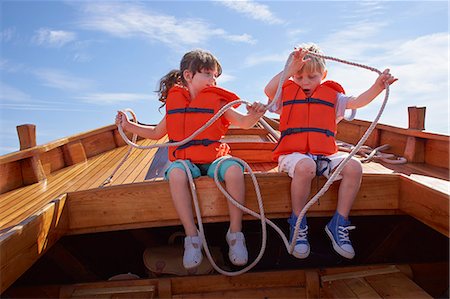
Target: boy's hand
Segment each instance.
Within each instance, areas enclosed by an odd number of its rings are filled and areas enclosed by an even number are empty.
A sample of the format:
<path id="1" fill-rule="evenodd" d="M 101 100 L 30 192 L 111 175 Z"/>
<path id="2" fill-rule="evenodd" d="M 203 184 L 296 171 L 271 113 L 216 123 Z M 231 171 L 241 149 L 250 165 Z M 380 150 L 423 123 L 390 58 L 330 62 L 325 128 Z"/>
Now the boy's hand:
<path id="1" fill-rule="evenodd" d="M 129 123 L 129 121 L 125 113 L 121 111 L 118 111 L 116 116 L 115 121 L 116 126 L 117 126 L 121 125 L 124 130 L 125 130 Z"/>
<path id="2" fill-rule="evenodd" d="M 398 80 L 398 79 L 391 75 L 389 69 L 387 69 L 383 71 L 383 72 L 376 80 L 375 85 L 376 85 L 382 90 L 386 89 L 385 88 L 385 83 L 389 84 L 390 85 L 396 81 Z"/>
<path id="3" fill-rule="evenodd" d="M 250 114 L 264 114 L 267 109 L 266 105 L 259 102 L 255 102 L 250 105 L 247 105 L 246 107 L 249 115 Z"/>
<path id="4" fill-rule="evenodd" d="M 306 54 L 307 56 L 308 51 L 302 48 L 295 48 L 293 54 L 293 58 L 288 70 L 290 76 L 294 76 L 297 72 L 299 72 L 305 63 L 311 59 L 309 58 L 305 59 Z"/>

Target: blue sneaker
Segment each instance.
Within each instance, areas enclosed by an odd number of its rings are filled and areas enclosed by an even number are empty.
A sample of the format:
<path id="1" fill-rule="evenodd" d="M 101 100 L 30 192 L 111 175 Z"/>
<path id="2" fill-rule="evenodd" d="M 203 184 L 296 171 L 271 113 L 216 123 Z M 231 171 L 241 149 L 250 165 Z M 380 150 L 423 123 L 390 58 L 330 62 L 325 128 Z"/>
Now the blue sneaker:
<path id="1" fill-rule="evenodd" d="M 325 226 L 325 230 L 328 236 L 332 242 L 333 247 L 336 252 L 342 256 L 348 259 L 352 259 L 355 255 L 355 253 L 349 238 L 349 231 L 355 229 L 355 226 L 350 226 L 350 221 L 345 219 L 343 216 L 336 212 L 330 222 Z"/>
<path id="2" fill-rule="evenodd" d="M 299 232 L 296 240 L 296 244 L 292 253 L 296 258 L 303 259 L 309 256 L 310 252 L 310 246 L 307 238 L 308 230 L 306 216 L 304 216 L 300 224 Z M 295 230 L 295 226 L 298 218 L 293 212 L 288 219 L 288 223 L 290 224 L 290 233 L 289 242 L 291 243 L 293 239 L 293 235 Z"/>

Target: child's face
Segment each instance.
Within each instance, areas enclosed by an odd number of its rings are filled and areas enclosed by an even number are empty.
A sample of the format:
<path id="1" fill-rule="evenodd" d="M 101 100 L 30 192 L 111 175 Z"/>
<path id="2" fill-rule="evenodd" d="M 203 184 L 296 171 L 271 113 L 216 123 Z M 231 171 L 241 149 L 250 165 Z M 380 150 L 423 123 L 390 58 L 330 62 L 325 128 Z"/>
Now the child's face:
<path id="1" fill-rule="evenodd" d="M 306 96 L 309 97 L 321 83 L 324 76 L 325 75 L 321 72 L 317 71 L 307 72 L 304 69 L 300 72 L 293 76 L 293 78 L 294 82 L 298 84 L 303 90 Z"/>
<path id="2" fill-rule="evenodd" d="M 212 70 L 202 69 L 201 71 L 194 74 L 193 73 L 192 79 L 190 83 L 190 89 L 192 88 L 196 92 L 198 92 L 207 87 L 216 85 L 216 79 L 218 75 L 217 70 Z"/>

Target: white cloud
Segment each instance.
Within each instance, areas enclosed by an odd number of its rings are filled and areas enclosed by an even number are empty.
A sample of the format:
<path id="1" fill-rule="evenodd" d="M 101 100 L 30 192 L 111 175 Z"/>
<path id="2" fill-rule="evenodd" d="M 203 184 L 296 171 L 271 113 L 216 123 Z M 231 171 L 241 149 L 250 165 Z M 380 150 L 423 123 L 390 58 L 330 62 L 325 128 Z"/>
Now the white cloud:
<path id="1" fill-rule="evenodd" d="M 123 93 L 91 93 L 86 95 L 77 97 L 75 98 L 83 101 L 94 104 L 106 105 L 118 103 L 129 102 L 134 102 L 144 100 L 148 100 L 153 98 L 156 99 L 155 97 L 148 94 Z"/>
<path id="2" fill-rule="evenodd" d="M 236 80 L 236 78 L 235 76 L 224 73 L 222 73 L 216 80 L 218 85 L 223 85 L 224 83 L 231 82 Z"/>
<path id="3" fill-rule="evenodd" d="M 15 28 L 4 28 L 0 33 L 0 42 L 5 43 L 11 41 L 15 34 Z"/>
<path id="4" fill-rule="evenodd" d="M 405 127 L 407 126 L 407 106 L 427 106 L 427 115 L 433 115 L 433 118 L 426 118 L 426 128 L 436 131 L 448 133 L 449 79 L 448 75 L 449 69 L 448 45 L 449 39 L 449 33 L 436 33 L 409 40 L 397 40 L 388 42 L 374 54 L 367 56 L 363 55 L 371 46 L 364 47 L 362 43 L 358 45 L 360 57 L 367 64 L 378 67 L 381 71 L 385 68 L 390 68 L 393 75 L 400 79 L 391 86 L 391 91 L 386 113 L 382 118 L 382 122 Z M 341 82 L 350 93 L 358 95 L 372 85 L 377 76 L 377 74 L 344 66 L 340 64 L 333 64 L 330 68 L 330 74 L 332 78 Z M 360 110 L 358 118 L 369 119 L 374 118 L 379 108 L 379 104 L 372 104 Z M 382 93 L 376 103 L 380 103 L 385 93 Z"/>
<path id="5" fill-rule="evenodd" d="M 288 51 L 287 53 L 279 54 L 269 54 L 263 55 L 256 53 L 254 53 L 250 56 L 245 59 L 244 62 L 245 65 L 250 67 L 262 64 L 264 64 L 268 62 L 282 62 L 284 63 L 287 59 L 289 55 Z"/>
<path id="6" fill-rule="evenodd" d="M 0 82 L 0 99 L 3 103 L 3 101 L 14 102 L 21 102 L 30 100 L 31 98 L 28 94 L 22 91 L 3 82 Z"/>
<path id="7" fill-rule="evenodd" d="M 39 103 L 36 104 L 32 103 L 0 103 L 0 108 L 6 110 L 14 110 L 35 111 L 54 111 L 75 112 L 85 112 L 86 110 L 87 109 L 81 108 L 73 108 L 61 107 Z M 59 106 L 62 103 L 58 103 Z"/>
<path id="8" fill-rule="evenodd" d="M 249 0 L 238 0 L 240 1 L 232 0 L 225 0 L 217 2 L 237 12 L 245 15 L 255 20 L 262 21 L 271 24 L 280 24 L 285 23 L 281 19 L 277 18 L 270 10 L 267 5 L 262 4 Z"/>
<path id="9" fill-rule="evenodd" d="M 175 40 L 177 44 L 184 45 L 194 45 L 203 43 L 213 37 L 218 37 L 237 42 L 252 43 L 256 42 L 248 34 L 236 35 L 230 34 L 223 29 L 218 28 L 214 28 L 203 20 L 194 18 L 181 19 L 168 15 L 154 13 L 138 5 L 129 4 L 125 4 L 117 2 L 104 3 L 85 3 L 83 15 L 79 23 L 81 27 L 92 30 L 103 31 L 118 37 L 125 38 L 136 36 L 155 41 L 160 41 L 173 47 Z"/>
<path id="10" fill-rule="evenodd" d="M 76 39 L 76 34 L 72 32 L 59 30 L 53 30 L 46 28 L 40 28 L 33 37 L 32 41 L 38 45 L 41 45 L 49 47 L 61 47 L 70 42 Z"/>
<path id="11" fill-rule="evenodd" d="M 93 84 L 91 81 L 83 78 L 76 77 L 63 71 L 54 69 L 38 69 L 33 71 L 33 74 L 39 78 L 43 83 L 43 85 L 54 88 L 64 90 L 76 91 L 85 90 L 91 88 Z"/>

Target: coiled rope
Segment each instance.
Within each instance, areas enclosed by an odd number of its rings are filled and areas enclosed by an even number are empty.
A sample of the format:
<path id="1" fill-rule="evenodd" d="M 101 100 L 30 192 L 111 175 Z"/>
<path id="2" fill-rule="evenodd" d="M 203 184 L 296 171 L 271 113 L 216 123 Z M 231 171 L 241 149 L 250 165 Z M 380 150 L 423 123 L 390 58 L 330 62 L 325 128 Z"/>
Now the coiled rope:
<path id="1" fill-rule="evenodd" d="M 225 271 L 218 267 L 214 261 L 209 250 L 205 236 L 196 191 L 196 187 L 194 181 L 187 165 L 184 161 L 180 160 L 185 167 L 189 182 L 196 215 L 199 228 L 199 235 L 202 239 L 203 247 L 210 262 L 216 271 L 228 276 L 235 276 L 247 272 L 257 264 L 264 254 L 267 240 L 267 233 L 266 228 L 267 224 L 273 227 L 280 235 L 289 253 L 292 254 L 295 246 L 295 237 L 290 244 L 284 233 L 271 221 L 265 217 L 261 194 L 255 175 L 247 163 L 239 158 L 233 157 L 227 159 L 233 159 L 241 163 L 248 170 L 254 184 L 260 212 L 259 214 L 249 209 L 238 202 L 223 188 L 218 178 L 218 171 L 220 166 L 225 160 L 220 161 L 217 166 L 214 173 L 214 179 L 218 188 L 231 203 L 245 212 L 261 220 L 262 234 L 261 248 L 259 254 L 251 264 L 244 268 L 238 271 L 232 272 Z M 360 140 L 345 159 L 340 163 L 321 189 L 305 206 L 298 217 L 295 227 L 294 236 L 298 235 L 301 221 L 308 210 L 329 188 L 335 179 L 340 173 L 348 161 L 356 154 L 367 139 L 377 124 L 386 106 L 389 95 L 389 84 L 385 81 L 385 97 L 378 113 L 374 120 Z M 151 146 L 143 146 L 136 144 L 135 133 L 133 136 L 133 141 L 130 141 L 123 131 L 122 127 L 118 124 L 118 130 L 121 136 L 128 145 L 140 149 L 150 149 L 158 147 L 180 146 L 192 140 L 212 123 L 225 113 L 228 109 L 237 104 L 252 104 L 243 100 L 236 100 L 225 105 L 207 122 L 190 136 L 184 140 L 177 142 L 149 145 Z M 273 100 L 267 106 L 268 111 L 277 111 L 280 107 L 282 88 L 284 81 L 286 81 L 286 71 L 293 59 L 294 52 L 292 52 L 287 60 L 283 71 L 281 75 L 276 93 Z M 308 50 L 308 55 L 330 60 L 366 69 L 375 72 L 379 75 L 383 73 L 375 68 L 361 64 L 348 61 L 341 59 L 310 52 Z M 116 171 L 123 165 L 129 154 L 128 152 L 119 165 L 105 181 L 103 186 L 111 182 Z M 124 113 L 129 112 L 133 114 L 131 109 L 125 109 Z"/>

